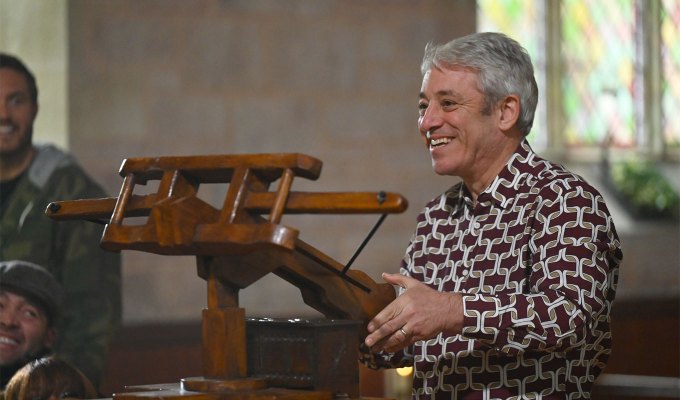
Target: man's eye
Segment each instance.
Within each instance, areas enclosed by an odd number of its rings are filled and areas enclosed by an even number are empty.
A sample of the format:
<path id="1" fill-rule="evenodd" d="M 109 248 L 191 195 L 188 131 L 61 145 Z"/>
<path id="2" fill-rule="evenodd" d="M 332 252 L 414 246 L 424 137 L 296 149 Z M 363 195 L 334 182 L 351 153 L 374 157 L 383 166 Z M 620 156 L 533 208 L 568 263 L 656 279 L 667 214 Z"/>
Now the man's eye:
<path id="1" fill-rule="evenodd" d="M 25 96 L 19 95 L 14 95 L 16 96 L 12 96 L 9 100 L 9 104 L 14 106 L 24 104 L 26 99 Z"/>
<path id="2" fill-rule="evenodd" d="M 420 114 L 422 115 L 428 107 L 428 104 L 424 103 L 419 103 L 418 108 Z"/>
<path id="3" fill-rule="evenodd" d="M 447 109 L 451 109 L 457 106 L 457 103 L 453 101 L 447 100 L 443 101 L 442 102 L 442 108 Z"/>
<path id="4" fill-rule="evenodd" d="M 38 313 L 36 310 L 32 309 L 24 309 L 23 312 L 24 317 L 33 319 L 37 318 L 39 314 Z"/>

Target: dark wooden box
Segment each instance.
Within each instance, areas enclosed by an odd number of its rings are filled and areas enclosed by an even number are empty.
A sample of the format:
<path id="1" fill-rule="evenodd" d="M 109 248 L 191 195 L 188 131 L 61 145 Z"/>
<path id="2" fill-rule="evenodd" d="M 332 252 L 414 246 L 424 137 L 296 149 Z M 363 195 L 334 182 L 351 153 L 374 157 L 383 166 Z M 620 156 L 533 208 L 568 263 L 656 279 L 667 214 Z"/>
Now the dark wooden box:
<path id="1" fill-rule="evenodd" d="M 311 389 L 321 391 L 329 391 L 338 396 L 347 395 L 352 398 L 359 398 L 359 377 L 358 354 L 360 321 L 336 320 L 268 319 L 250 318 L 246 320 L 247 338 L 247 363 L 249 376 L 266 378 L 271 386 L 299 389 Z"/>

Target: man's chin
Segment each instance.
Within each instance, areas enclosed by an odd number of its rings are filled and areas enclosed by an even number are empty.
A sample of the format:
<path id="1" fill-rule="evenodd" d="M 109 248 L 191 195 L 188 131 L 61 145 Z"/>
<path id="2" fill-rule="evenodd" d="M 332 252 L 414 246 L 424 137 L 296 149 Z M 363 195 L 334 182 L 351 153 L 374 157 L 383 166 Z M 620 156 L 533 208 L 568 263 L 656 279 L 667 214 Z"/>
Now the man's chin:
<path id="1" fill-rule="evenodd" d="M 5 158 L 15 157 L 16 158 L 22 158 L 29 155 L 33 146 L 32 141 L 32 130 L 23 134 L 18 134 L 13 137 L 4 138 L 0 136 L 0 157 Z"/>
<path id="2" fill-rule="evenodd" d="M 432 164 L 433 171 L 438 175 L 443 176 L 456 176 L 456 173 L 453 171 L 447 166 L 437 162 L 433 161 Z"/>
<path id="3" fill-rule="evenodd" d="M 23 161 L 26 157 L 30 157 L 33 146 L 31 142 L 17 145 L 4 144 L 0 142 L 0 157 L 6 162 L 15 162 L 17 163 Z"/>

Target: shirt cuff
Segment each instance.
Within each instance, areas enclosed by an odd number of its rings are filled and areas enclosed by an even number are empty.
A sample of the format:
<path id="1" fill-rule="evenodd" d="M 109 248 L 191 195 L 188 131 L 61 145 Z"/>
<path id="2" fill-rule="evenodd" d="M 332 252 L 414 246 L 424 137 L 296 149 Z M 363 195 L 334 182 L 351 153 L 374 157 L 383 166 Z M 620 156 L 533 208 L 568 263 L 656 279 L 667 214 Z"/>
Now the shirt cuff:
<path id="1" fill-rule="evenodd" d="M 467 338 L 476 339 L 492 346 L 496 344 L 499 338 L 500 327 L 502 322 L 503 312 L 503 307 L 499 298 L 494 296 L 475 294 L 462 294 L 464 319 L 464 325 L 462 331 L 462 335 Z"/>

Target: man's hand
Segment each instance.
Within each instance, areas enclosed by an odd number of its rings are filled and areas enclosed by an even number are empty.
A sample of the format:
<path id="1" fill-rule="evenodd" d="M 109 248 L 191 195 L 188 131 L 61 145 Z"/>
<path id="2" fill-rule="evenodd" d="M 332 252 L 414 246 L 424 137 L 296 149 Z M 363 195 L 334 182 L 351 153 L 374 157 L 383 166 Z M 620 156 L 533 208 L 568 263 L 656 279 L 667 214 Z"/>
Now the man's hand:
<path id="1" fill-rule="evenodd" d="M 367 327 L 369 334 L 365 340 L 365 344 L 375 352 L 383 351 L 394 352 L 406 347 L 418 341 L 432 338 L 441 332 L 454 335 L 461 332 L 463 324 L 463 310 L 461 294 L 440 292 L 431 288 L 415 279 L 398 274 L 390 274 L 384 273 L 383 277 L 387 283 L 401 287 L 406 290 L 373 318 L 369 323 Z"/>

